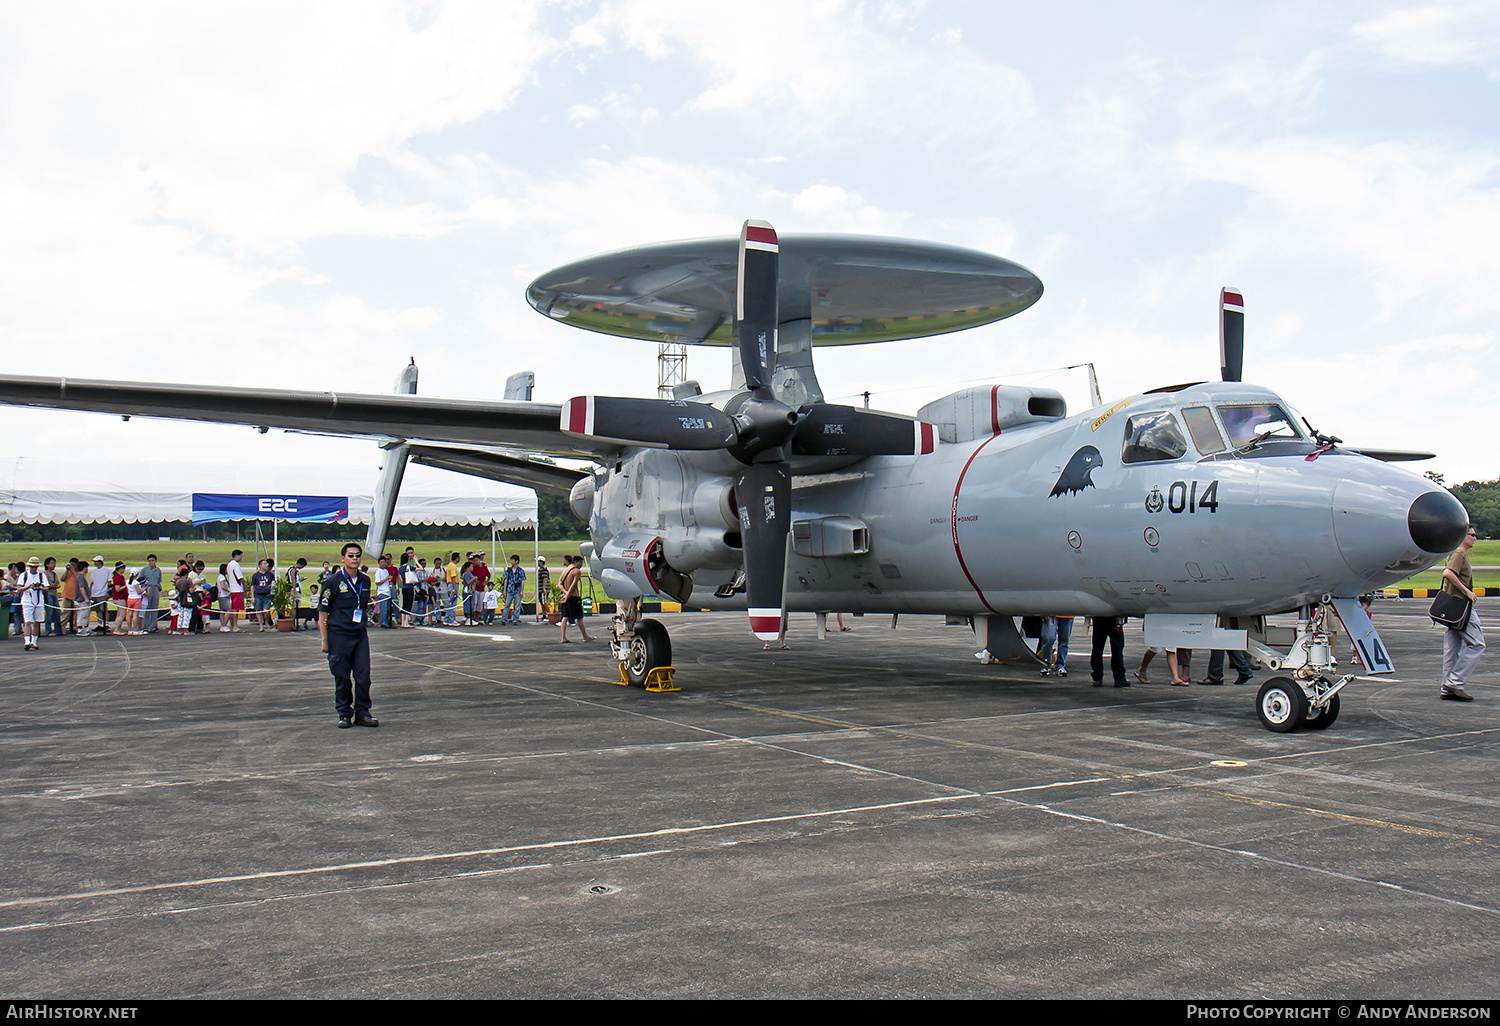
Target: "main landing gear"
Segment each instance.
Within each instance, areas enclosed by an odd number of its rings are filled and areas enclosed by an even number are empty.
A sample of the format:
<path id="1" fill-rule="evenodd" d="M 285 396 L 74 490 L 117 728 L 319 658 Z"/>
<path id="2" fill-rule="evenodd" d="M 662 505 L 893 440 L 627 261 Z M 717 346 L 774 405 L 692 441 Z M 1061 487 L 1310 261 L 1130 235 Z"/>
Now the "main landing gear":
<path id="1" fill-rule="evenodd" d="M 670 639 L 665 626 L 656 620 L 640 618 L 640 607 L 638 598 L 617 602 L 617 610 L 611 621 L 611 651 L 620 664 L 620 684 L 639 686 L 654 692 L 679 691 L 673 683 L 674 672 Z"/>
<path id="2" fill-rule="evenodd" d="M 1309 617 L 1299 620 L 1294 628 L 1279 628 L 1292 633 L 1289 639 L 1262 639 L 1252 635 L 1249 642 L 1251 650 L 1273 670 L 1290 674 L 1272 678 L 1260 687 L 1256 700 L 1256 712 L 1263 726 L 1274 732 L 1289 733 L 1301 728 L 1326 729 L 1337 720 L 1340 709 L 1339 692 L 1355 678 L 1353 674 L 1338 675 L 1336 661 L 1332 655 L 1331 639 L 1334 613 L 1331 605 L 1326 602 L 1312 608 Z M 1268 647 L 1264 640 L 1280 640 L 1291 643 L 1286 656 Z"/>

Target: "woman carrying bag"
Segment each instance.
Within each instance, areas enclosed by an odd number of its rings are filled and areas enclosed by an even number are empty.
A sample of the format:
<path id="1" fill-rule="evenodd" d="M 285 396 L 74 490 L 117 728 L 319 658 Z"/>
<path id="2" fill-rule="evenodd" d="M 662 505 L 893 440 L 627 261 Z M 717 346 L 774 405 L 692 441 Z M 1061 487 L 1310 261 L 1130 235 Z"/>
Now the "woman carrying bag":
<path id="1" fill-rule="evenodd" d="M 1474 699 L 1465 690 L 1466 682 L 1474 671 L 1485 647 L 1485 642 L 1479 618 L 1473 604 L 1477 597 L 1472 587 L 1472 571 L 1467 554 L 1477 539 L 1477 532 L 1471 525 L 1465 539 L 1449 559 L 1443 573 L 1443 595 L 1436 600 L 1430 612 L 1434 619 L 1445 625 L 1443 672 L 1440 699 L 1466 702 Z M 1438 607 L 1443 606 L 1458 607 L 1452 612 L 1446 612 Z M 1464 605 L 1468 607 L 1464 616 Z"/>

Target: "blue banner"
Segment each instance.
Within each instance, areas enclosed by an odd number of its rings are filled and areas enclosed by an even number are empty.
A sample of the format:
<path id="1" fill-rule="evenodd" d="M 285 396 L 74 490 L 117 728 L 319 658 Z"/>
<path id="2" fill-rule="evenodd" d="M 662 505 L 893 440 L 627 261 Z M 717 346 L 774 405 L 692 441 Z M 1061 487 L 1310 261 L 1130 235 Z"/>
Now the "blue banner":
<path id="1" fill-rule="evenodd" d="M 301 495 L 192 493 L 192 524 L 198 525 L 210 522 L 242 520 L 272 520 L 298 522 L 331 523 L 346 520 L 349 514 L 348 496 L 309 496 Z"/>

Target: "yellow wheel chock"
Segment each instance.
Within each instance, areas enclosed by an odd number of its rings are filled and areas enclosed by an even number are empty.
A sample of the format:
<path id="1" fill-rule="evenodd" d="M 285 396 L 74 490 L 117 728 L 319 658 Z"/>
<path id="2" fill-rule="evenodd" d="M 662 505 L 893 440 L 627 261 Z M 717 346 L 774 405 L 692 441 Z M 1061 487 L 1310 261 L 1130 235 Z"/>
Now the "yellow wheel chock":
<path id="1" fill-rule="evenodd" d="M 673 682 L 675 667 L 655 667 L 648 671 L 644 685 L 646 691 L 659 693 L 681 691 Z M 619 678 L 618 683 L 622 686 L 629 686 L 630 683 L 625 666 L 622 662 L 619 666 Z"/>

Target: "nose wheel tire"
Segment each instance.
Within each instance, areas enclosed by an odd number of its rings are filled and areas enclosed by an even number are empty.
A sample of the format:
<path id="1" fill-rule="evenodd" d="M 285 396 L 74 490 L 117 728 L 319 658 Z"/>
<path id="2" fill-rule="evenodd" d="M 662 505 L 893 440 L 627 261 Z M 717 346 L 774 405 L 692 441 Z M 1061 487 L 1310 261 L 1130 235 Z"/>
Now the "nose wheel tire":
<path id="1" fill-rule="evenodd" d="M 1304 724 L 1308 729 L 1325 729 L 1333 724 L 1338 717 L 1340 709 L 1340 697 L 1335 693 L 1321 712 L 1308 718 Z"/>
<path id="2" fill-rule="evenodd" d="M 672 665 L 671 645 L 667 629 L 658 621 L 647 619 L 638 622 L 635 626 L 634 633 L 629 645 L 625 667 L 627 677 L 632 685 L 644 687 L 650 670 Z"/>
<path id="3" fill-rule="evenodd" d="M 1259 690 L 1256 701 L 1256 711 L 1264 727 L 1274 732 L 1285 733 L 1296 731 L 1307 721 L 1308 701 L 1301 687 L 1288 677 L 1276 677 L 1267 681 Z M 1331 704 L 1325 715 L 1331 710 L 1332 714 L 1320 727 L 1326 726 L 1332 723 L 1337 714 L 1337 706 Z"/>

